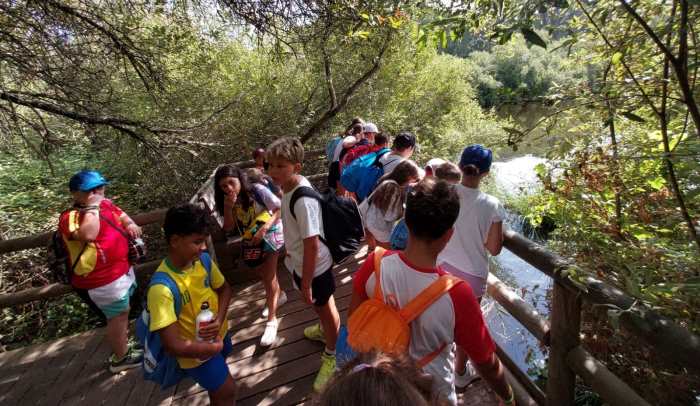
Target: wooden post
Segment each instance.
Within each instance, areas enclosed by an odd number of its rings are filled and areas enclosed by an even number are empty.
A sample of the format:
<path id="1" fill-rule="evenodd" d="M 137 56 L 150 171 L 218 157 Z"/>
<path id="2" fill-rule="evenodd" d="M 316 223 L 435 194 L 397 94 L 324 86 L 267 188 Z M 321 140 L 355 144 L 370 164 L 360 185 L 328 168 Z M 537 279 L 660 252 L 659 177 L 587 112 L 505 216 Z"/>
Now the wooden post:
<path id="1" fill-rule="evenodd" d="M 573 406 L 576 375 L 569 367 L 567 363 L 567 356 L 571 350 L 577 347 L 580 342 L 580 332 L 581 300 L 579 295 L 572 293 L 556 281 L 553 288 L 550 337 L 551 341 L 548 366 L 547 395 L 547 406 Z"/>

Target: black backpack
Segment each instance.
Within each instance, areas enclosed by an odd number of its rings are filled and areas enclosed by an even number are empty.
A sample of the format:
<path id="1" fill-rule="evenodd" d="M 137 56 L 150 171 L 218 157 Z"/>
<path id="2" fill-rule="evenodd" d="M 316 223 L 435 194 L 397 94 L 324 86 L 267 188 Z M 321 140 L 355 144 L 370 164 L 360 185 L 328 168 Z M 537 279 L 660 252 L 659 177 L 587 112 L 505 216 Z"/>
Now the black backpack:
<path id="1" fill-rule="evenodd" d="M 48 253 L 47 257 L 48 265 L 52 275 L 52 279 L 57 282 L 65 284 L 71 284 L 71 280 L 74 270 L 87 246 L 87 242 L 83 246 L 74 263 L 70 263 L 70 256 L 62 236 L 61 232 L 57 230 L 52 233 L 47 248 Z"/>
<path id="2" fill-rule="evenodd" d="M 290 209 L 292 216 L 297 219 L 293 209 L 298 199 L 302 197 L 308 197 L 316 199 L 320 204 L 325 238 L 320 239 L 328 247 L 333 259 L 334 263 L 338 264 L 355 254 L 359 250 L 364 233 L 361 217 L 357 205 L 354 200 L 337 196 L 331 191 L 321 194 L 311 187 L 301 186 L 294 191 L 290 200 Z"/>

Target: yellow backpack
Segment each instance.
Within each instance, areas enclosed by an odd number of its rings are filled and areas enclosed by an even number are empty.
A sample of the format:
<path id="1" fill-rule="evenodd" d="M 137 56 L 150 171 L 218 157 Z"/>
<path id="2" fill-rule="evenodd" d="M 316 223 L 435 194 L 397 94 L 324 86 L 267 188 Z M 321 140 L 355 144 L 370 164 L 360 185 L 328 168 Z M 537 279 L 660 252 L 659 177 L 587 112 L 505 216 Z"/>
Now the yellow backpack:
<path id="1" fill-rule="evenodd" d="M 381 260 L 385 252 L 384 248 L 376 247 L 374 254 L 374 266 L 375 282 L 374 295 L 359 306 L 348 320 L 348 336 L 347 341 L 352 349 L 358 352 L 365 352 L 373 350 L 396 354 L 408 352 L 411 334 L 410 323 L 444 294 L 463 281 L 451 275 L 445 275 L 441 276 L 401 309 L 397 309 L 385 303 L 381 286 Z M 448 343 L 443 343 L 440 347 L 417 361 L 420 367 L 427 365 L 443 350 Z"/>

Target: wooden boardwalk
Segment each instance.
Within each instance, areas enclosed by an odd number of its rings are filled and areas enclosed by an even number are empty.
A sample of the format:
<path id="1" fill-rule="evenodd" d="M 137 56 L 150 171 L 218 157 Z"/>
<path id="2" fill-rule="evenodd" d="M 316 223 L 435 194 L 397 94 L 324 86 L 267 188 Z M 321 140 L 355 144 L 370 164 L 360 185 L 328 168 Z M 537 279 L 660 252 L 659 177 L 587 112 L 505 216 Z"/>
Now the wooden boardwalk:
<path id="1" fill-rule="evenodd" d="M 133 369 L 117 375 L 110 374 L 105 367 L 110 351 L 104 336 L 104 329 L 96 329 L 81 334 L 0 354 L 0 405 L 97 405 L 189 405 L 208 404 L 207 393 L 190 379 L 184 380 L 174 387 L 164 391 L 152 383 L 143 380 L 140 369 Z M 264 290 L 259 282 L 234 286 L 234 294 L 229 313 L 230 327 L 233 333 L 233 351 L 227 361 L 238 388 L 238 405 L 290 405 L 308 403 L 311 399 L 313 380 L 320 364 L 321 343 L 305 340 L 302 329 L 316 322 L 316 315 L 301 299 L 299 293 L 292 288 L 287 271 L 279 271 L 280 281 L 290 300 L 279 311 L 280 325 L 277 342 L 267 349 L 260 348 L 257 344 L 265 326 L 265 320 L 261 318 L 261 311 L 264 306 Z M 352 275 L 365 253 L 361 253 L 355 261 L 335 269 L 337 285 L 335 297 L 343 322 L 350 302 Z M 498 404 L 493 395 L 479 380 L 460 395 L 460 404 L 489 406 Z"/>

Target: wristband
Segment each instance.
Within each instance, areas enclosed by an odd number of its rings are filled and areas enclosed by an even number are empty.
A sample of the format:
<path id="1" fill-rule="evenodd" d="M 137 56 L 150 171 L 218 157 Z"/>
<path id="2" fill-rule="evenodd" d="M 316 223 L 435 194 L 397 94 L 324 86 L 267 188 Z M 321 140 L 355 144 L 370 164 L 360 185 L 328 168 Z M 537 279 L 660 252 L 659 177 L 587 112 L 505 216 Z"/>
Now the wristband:
<path id="1" fill-rule="evenodd" d="M 508 399 L 503 401 L 506 406 L 510 405 L 513 405 L 514 403 L 515 398 L 514 397 L 514 392 L 511 386 L 509 384 L 508 386 L 508 391 L 510 395 Z"/>

